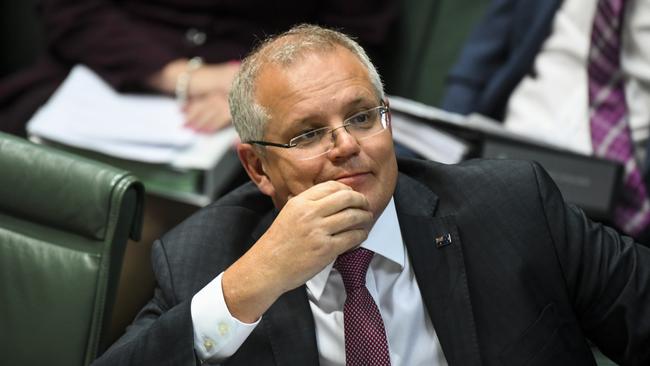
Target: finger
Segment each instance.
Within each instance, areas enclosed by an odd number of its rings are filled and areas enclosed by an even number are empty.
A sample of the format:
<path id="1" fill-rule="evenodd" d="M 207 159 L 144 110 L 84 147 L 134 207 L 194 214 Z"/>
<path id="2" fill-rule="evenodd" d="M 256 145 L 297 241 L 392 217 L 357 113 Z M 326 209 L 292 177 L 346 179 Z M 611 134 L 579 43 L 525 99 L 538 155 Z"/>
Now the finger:
<path id="1" fill-rule="evenodd" d="M 204 131 L 210 127 L 210 120 L 213 118 L 214 112 L 209 110 L 203 110 L 198 113 L 195 117 L 187 122 L 187 126 L 198 131 Z"/>
<path id="2" fill-rule="evenodd" d="M 228 111 L 223 111 L 216 108 L 207 101 L 202 100 L 194 103 L 188 110 L 186 126 L 200 132 L 213 132 L 229 123 L 230 119 Z"/>
<path id="3" fill-rule="evenodd" d="M 342 183 L 335 181 L 327 181 L 315 185 L 306 190 L 298 195 L 306 199 L 315 201 L 321 199 L 330 195 L 337 191 L 346 190 L 353 190 L 350 187 Z"/>
<path id="4" fill-rule="evenodd" d="M 208 127 L 211 131 L 215 131 L 226 127 L 231 124 L 232 119 L 228 110 L 223 111 L 218 111 L 208 122 Z"/>
<path id="5" fill-rule="evenodd" d="M 320 211 L 323 217 L 329 216 L 346 209 L 351 208 L 357 208 L 363 210 L 369 210 L 369 203 L 366 197 L 361 193 L 351 190 L 340 190 L 333 193 L 316 201 L 315 200 L 316 209 Z"/>
<path id="6" fill-rule="evenodd" d="M 322 229 L 331 235 L 336 235 L 343 232 L 357 229 L 370 230 L 373 222 L 373 214 L 369 211 L 356 208 L 349 208 L 324 218 L 321 224 Z"/>
<path id="7" fill-rule="evenodd" d="M 369 230 L 361 229 L 355 229 L 353 230 L 344 231 L 335 235 L 331 236 L 331 244 L 335 252 L 339 255 L 359 246 L 368 238 Z"/>
<path id="8" fill-rule="evenodd" d="M 185 126 L 194 126 L 196 121 L 202 110 L 200 100 L 191 100 L 185 104 L 183 109 L 185 120 Z"/>
<path id="9" fill-rule="evenodd" d="M 317 212 L 318 216 L 325 217 L 333 214 L 347 208 L 354 207 L 367 210 L 369 206 L 367 199 L 363 194 L 355 191 L 348 186 L 339 182 L 333 181 L 323 182 L 308 189 L 296 196 L 297 200 L 292 204 L 301 206 L 308 204 Z M 302 203 L 301 200 L 309 201 L 309 203 Z"/>
<path id="10" fill-rule="evenodd" d="M 206 110 L 199 116 L 195 122 L 194 127 L 198 132 L 206 133 L 213 132 L 217 130 L 220 123 L 214 122 L 219 118 L 217 112 L 213 110 Z"/>

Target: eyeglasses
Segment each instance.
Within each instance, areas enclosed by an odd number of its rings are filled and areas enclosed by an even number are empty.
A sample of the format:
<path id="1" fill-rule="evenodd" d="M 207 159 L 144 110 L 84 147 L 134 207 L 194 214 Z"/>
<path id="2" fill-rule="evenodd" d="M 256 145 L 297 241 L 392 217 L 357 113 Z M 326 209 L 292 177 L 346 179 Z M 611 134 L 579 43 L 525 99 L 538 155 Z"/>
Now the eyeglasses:
<path id="1" fill-rule="evenodd" d="M 334 149 L 336 138 L 335 131 L 343 128 L 358 142 L 376 135 L 386 130 L 389 124 L 389 107 L 382 105 L 355 114 L 343 121 L 343 124 L 337 127 L 325 127 L 311 130 L 294 137 L 289 140 L 287 144 L 264 141 L 246 141 L 246 143 L 252 144 L 290 149 L 295 154 L 295 158 L 299 160 L 306 160 L 315 158 L 323 155 Z"/>

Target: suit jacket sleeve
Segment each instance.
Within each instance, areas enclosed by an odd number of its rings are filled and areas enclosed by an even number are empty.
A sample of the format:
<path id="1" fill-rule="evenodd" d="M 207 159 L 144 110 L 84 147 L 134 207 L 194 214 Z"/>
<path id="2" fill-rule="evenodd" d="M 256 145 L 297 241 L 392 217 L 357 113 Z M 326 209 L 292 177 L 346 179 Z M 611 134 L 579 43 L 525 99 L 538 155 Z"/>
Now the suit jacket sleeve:
<path id="1" fill-rule="evenodd" d="M 194 351 L 194 344 L 192 320 L 190 307 L 191 299 L 180 302 L 175 299 L 173 287 L 173 279 L 169 270 L 166 252 L 161 242 L 157 240 L 152 249 L 153 267 L 158 285 L 152 299 L 139 313 L 134 321 L 127 329 L 126 334 L 119 339 L 108 351 L 92 364 L 97 366 L 110 365 L 194 365 L 198 363 Z"/>
<path id="2" fill-rule="evenodd" d="M 535 169 L 540 195 L 541 202 L 562 270 L 566 280 L 567 289 L 582 328 L 587 336 L 611 359 L 623 365 L 650 365 L 650 291 L 650 249 L 635 243 L 631 238 L 621 236 L 612 229 L 591 221 L 576 207 L 564 203 L 557 189 L 543 169 L 536 165 Z"/>
<path id="3" fill-rule="evenodd" d="M 44 20 L 49 49 L 57 58 L 70 65 L 78 63 L 86 64 L 98 73 L 109 83 L 118 89 L 126 87 L 139 86 L 150 76 L 179 55 L 167 46 L 153 40 L 151 36 L 152 27 L 145 27 L 145 21 L 131 16 L 114 2 L 109 0 L 43 0 L 40 10 Z"/>
<path id="4" fill-rule="evenodd" d="M 516 0 L 494 0 L 490 5 L 484 17 L 475 28 L 461 51 L 459 58 L 447 76 L 445 89 L 443 93 L 442 108 L 456 113 L 467 114 L 475 111 L 481 95 L 491 76 L 507 61 L 510 44 L 509 33 L 513 30 L 514 15 Z"/>

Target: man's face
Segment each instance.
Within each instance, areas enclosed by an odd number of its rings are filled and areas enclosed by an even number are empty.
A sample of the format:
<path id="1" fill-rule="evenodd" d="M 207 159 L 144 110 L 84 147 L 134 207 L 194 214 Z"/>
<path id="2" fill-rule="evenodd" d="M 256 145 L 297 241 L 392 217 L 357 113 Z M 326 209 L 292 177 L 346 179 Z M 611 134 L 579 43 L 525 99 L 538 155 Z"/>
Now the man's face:
<path id="1" fill-rule="evenodd" d="M 340 126 L 345 119 L 357 113 L 380 105 L 366 70 L 361 62 L 347 49 L 338 46 L 334 51 L 309 53 L 300 58 L 287 68 L 271 65 L 262 68 L 257 80 L 256 97 L 259 104 L 265 108 L 270 117 L 264 136 L 265 141 L 287 143 L 291 138 L 315 128 Z M 397 168 L 390 129 L 359 142 L 342 128 L 335 131 L 335 144 L 333 149 L 324 155 L 306 160 L 297 160 L 294 153 L 283 148 L 266 147 L 266 154 L 260 158 L 262 177 L 257 184 L 264 193 L 272 197 L 276 206 L 282 208 L 288 199 L 321 182 L 336 180 L 365 195 L 376 218 L 383 211 L 394 191 L 397 174 Z"/>

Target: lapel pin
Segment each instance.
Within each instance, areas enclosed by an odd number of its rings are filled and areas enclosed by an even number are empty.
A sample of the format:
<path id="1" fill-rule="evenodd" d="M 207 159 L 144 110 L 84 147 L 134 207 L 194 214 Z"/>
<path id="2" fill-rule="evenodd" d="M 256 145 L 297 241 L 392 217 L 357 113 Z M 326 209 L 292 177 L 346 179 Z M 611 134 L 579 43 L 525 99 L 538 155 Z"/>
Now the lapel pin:
<path id="1" fill-rule="evenodd" d="M 450 233 L 447 233 L 440 236 L 435 237 L 435 244 L 437 248 L 441 248 L 448 245 L 452 244 L 452 240 L 451 235 Z"/>

